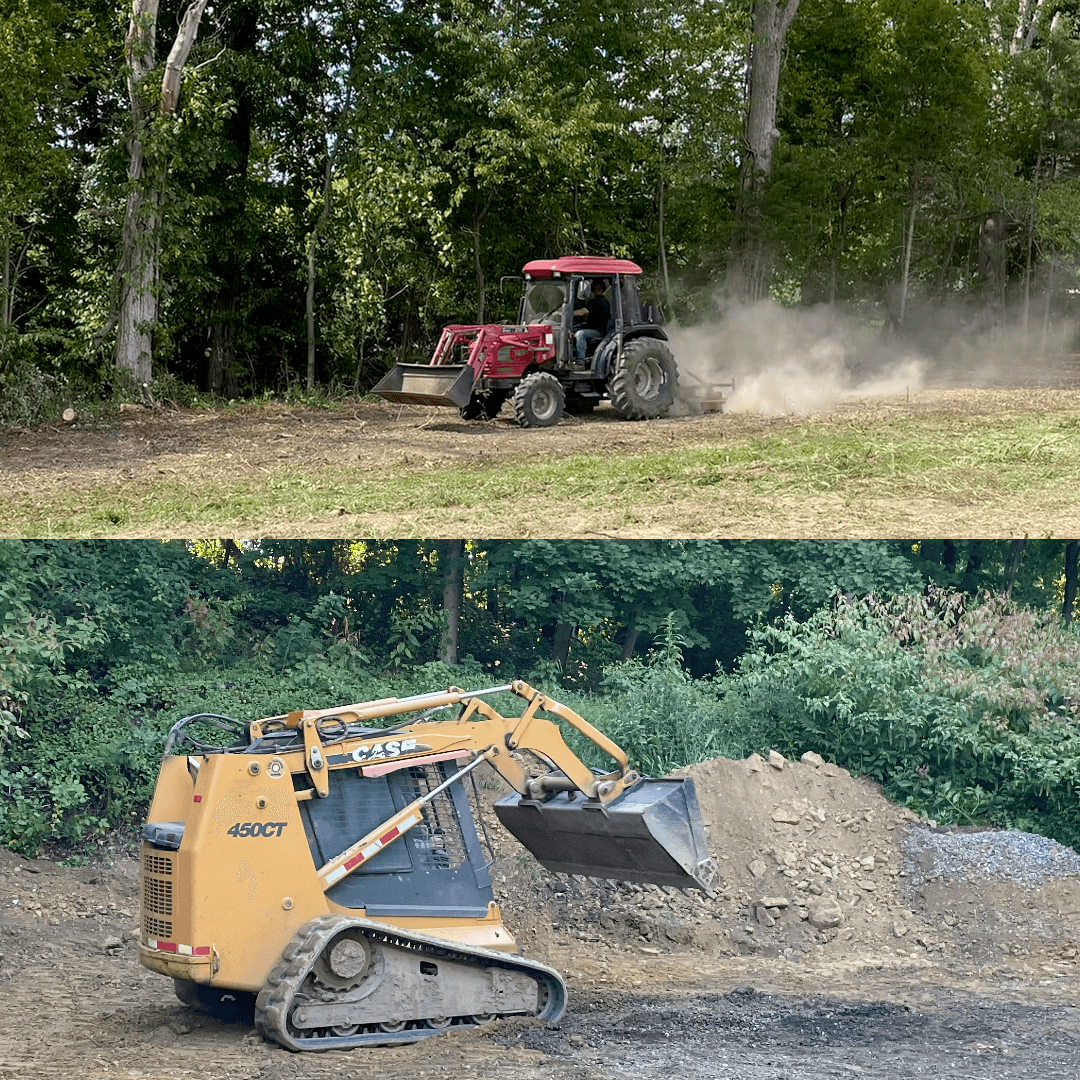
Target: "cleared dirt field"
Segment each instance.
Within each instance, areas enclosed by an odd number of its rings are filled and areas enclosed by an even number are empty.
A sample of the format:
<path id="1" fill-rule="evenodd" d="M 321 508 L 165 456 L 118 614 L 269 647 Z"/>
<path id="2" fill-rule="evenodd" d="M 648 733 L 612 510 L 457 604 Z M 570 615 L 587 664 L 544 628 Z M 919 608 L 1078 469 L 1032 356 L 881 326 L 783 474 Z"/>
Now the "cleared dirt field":
<path id="1" fill-rule="evenodd" d="M 1080 883 L 1075 852 L 1022 833 L 945 833 L 885 800 L 876 787 L 833 766 L 787 762 L 780 771 L 753 756 L 745 761 L 718 759 L 691 768 L 723 882 L 714 899 L 638 886 L 605 887 L 550 874 L 528 860 L 508 833 L 497 832 L 493 876 L 500 905 L 525 954 L 550 964 L 567 977 L 570 1005 L 557 1028 L 512 1018 L 442 1034 L 408 1047 L 297 1055 L 264 1042 L 243 1017 L 227 1023 L 188 1009 L 175 1000 L 170 982 L 138 965 L 138 863 L 123 852 L 94 866 L 70 868 L 0 850 L 0 1079 L 5 1080 L 277 1080 L 344 1080 L 351 1077 L 558 1080 L 691 1077 L 713 1080 L 819 1080 L 868 1074 L 884 1080 L 930 1077 L 957 1080 L 1076 1080 L 1080 1058 Z M 835 920 L 818 919 L 822 904 L 836 908 Z M 1028 855 L 1007 854 L 1016 841 Z"/>
<path id="2" fill-rule="evenodd" d="M 894 399 L 844 401 L 812 415 L 772 417 L 717 413 L 634 423 L 620 421 L 606 407 L 587 417 L 566 417 L 552 428 L 524 430 L 505 420 L 462 422 L 452 410 L 361 401 L 330 409 L 268 405 L 213 411 L 130 410 L 106 420 L 0 434 L 0 469 L 7 535 L 175 536 L 206 535 L 496 535 L 704 536 L 1059 535 L 1080 532 L 1080 391 L 1046 389 L 927 390 Z"/>

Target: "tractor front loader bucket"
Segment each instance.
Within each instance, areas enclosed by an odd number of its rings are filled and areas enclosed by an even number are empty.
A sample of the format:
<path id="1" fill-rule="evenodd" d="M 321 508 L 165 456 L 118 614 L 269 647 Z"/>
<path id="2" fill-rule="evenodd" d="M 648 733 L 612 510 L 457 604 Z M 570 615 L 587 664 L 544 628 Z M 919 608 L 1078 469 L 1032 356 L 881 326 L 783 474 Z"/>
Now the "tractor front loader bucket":
<path id="1" fill-rule="evenodd" d="M 494 808 L 501 823 L 550 871 L 684 888 L 699 888 L 711 896 L 718 872 L 710 855 L 692 779 L 642 779 L 606 806 L 583 797 L 579 792 L 563 792 L 538 800 L 511 793 L 495 801 Z"/>
<path id="2" fill-rule="evenodd" d="M 469 365 L 402 364 L 396 365 L 372 388 L 372 392 L 390 401 L 414 404 L 448 405 L 463 409 L 469 402 L 475 380 L 475 370 Z"/>

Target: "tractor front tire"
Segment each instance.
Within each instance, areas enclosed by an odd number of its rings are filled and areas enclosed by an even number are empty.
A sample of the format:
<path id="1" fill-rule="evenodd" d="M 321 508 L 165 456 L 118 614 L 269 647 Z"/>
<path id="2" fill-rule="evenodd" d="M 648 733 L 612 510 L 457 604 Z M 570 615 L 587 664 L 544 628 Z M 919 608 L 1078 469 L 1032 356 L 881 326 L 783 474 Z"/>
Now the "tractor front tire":
<path id="1" fill-rule="evenodd" d="M 458 410 L 462 419 L 469 420 L 490 420 L 495 418 L 499 412 L 507 396 L 505 391 L 495 390 L 480 394 L 475 394 L 466 405 Z"/>
<path id="2" fill-rule="evenodd" d="M 678 387 L 678 375 L 676 363 L 671 352 L 663 342 L 653 338 L 635 338 L 624 346 L 615 370 L 608 382 L 608 390 L 614 410 L 624 419 L 647 419 L 664 415 L 674 402 Z"/>
<path id="3" fill-rule="evenodd" d="M 523 427 L 542 427 L 554 425 L 563 414 L 565 402 L 565 389 L 556 376 L 548 372 L 536 371 L 526 376 L 514 390 L 512 401 L 513 411 L 518 424 Z"/>

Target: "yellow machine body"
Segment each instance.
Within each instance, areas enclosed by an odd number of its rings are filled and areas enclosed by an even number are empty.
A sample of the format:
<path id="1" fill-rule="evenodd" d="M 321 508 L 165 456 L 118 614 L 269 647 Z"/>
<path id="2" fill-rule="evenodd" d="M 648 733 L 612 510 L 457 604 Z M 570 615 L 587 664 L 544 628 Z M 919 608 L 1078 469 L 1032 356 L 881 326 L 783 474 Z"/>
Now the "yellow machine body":
<path id="1" fill-rule="evenodd" d="M 499 818 L 542 862 L 556 870 L 709 889 L 715 875 L 690 781 L 644 781 L 630 770 L 623 751 L 578 715 L 520 681 L 483 692 L 450 691 L 266 718 L 243 726 L 221 717 L 189 717 L 175 726 L 160 771 L 141 850 L 141 962 L 175 981 L 182 1001 L 203 1000 L 196 988 L 257 994 L 256 1024 L 264 1034 L 293 1049 L 322 1049 L 414 1040 L 448 1026 L 503 1014 L 530 1014 L 550 1019 L 561 1014 L 566 989 L 557 973 L 522 957 L 495 904 L 463 780 L 482 762 L 490 763 L 514 791 L 495 806 Z M 613 758 L 614 770 L 601 775 L 586 767 L 565 743 L 559 722 L 574 729 Z M 483 698 L 509 689 L 527 703 L 520 716 L 504 717 Z M 232 740 L 226 747 L 200 743 L 190 722 L 226 728 Z M 372 721 L 418 712 L 423 714 L 389 728 L 370 727 Z M 458 706 L 453 720 L 433 721 L 428 715 Z"/>

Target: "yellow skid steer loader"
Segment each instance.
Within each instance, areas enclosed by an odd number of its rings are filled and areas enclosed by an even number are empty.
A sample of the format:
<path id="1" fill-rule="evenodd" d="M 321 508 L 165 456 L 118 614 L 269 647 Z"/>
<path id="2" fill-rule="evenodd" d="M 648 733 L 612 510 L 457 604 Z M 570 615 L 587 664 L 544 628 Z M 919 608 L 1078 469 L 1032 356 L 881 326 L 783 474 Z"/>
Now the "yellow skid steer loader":
<path id="1" fill-rule="evenodd" d="M 465 781 L 485 761 L 514 789 L 493 806 L 501 823 L 546 867 L 557 872 L 712 891 L 717 872 L 708 850 L 692 780 L 648 780 L 630 770 L 626 754 L 576 713 L 522 682 L 470 692 L 457 689 L 265 718 L 246 725 L 212 713 L 185 717 L 170 732 L 141 848 L 141 963 L 173 979 L 181 1001 L 208 1008 L 245 995 L 254 996 L 255 1026 L 267 1038 L 293 1050 L 323 1050 L 412 1042 L 446 1029 L 512 1014 L 556 1021 L 565 1007 L 566 987 L 557 971 L 524 957 L 499 916 Z M 565 743 L 559 722 L 574 729 L 613 759 L 613 771 L 597 775 Z M 510 690 L 525 702 L 520 716 L 504 717 L 484 699 Z M 453 720 L 431 719 L 446 709 L 458 710 Z M 371 726 L 402 715 L 409 718 L 390 727 Z"/>

